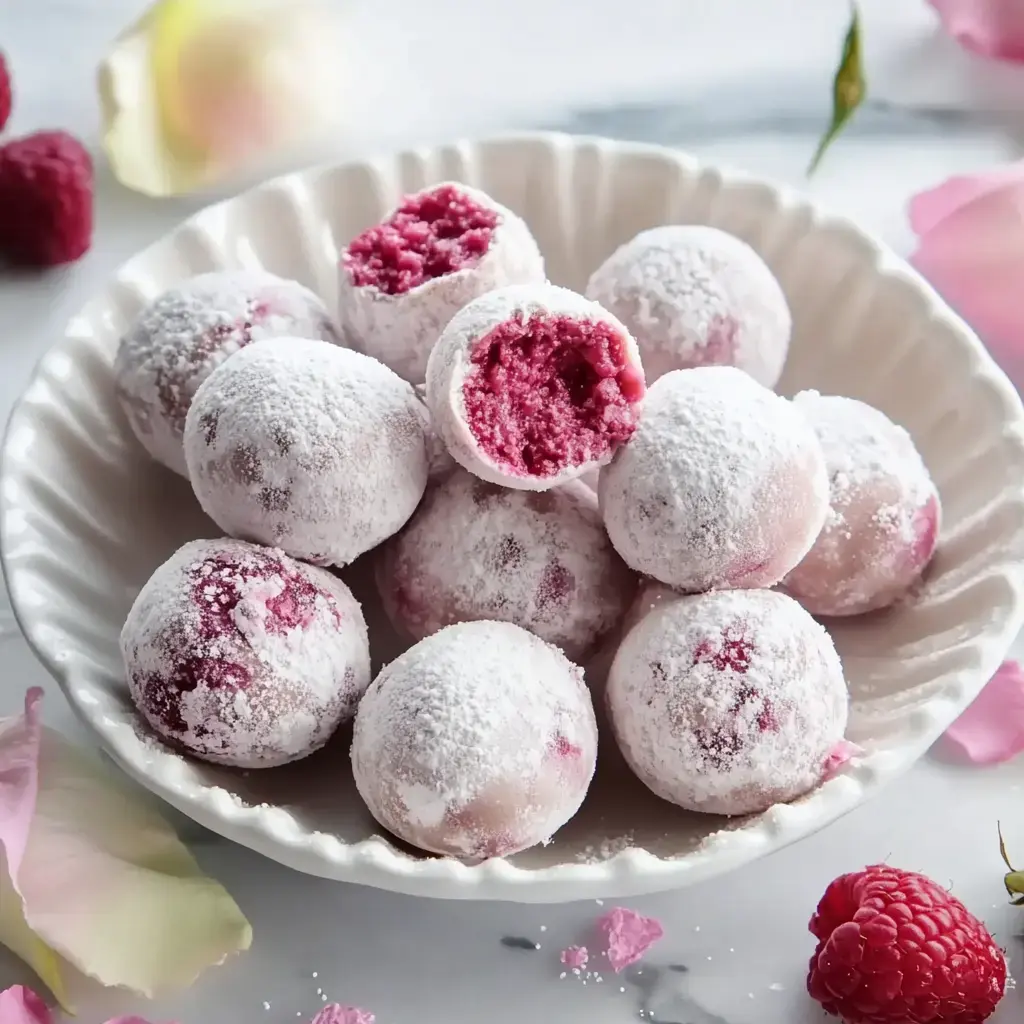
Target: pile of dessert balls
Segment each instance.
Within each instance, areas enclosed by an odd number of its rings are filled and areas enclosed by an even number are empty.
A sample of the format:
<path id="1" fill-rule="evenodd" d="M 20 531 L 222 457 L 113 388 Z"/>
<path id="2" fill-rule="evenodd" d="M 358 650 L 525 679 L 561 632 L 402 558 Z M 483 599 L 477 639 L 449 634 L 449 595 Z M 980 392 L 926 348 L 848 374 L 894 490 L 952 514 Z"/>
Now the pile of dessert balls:
<path id="1" fill-rule="evenodd" d="M 423 850 L 470 860 L 506 855 L 548 840 L 580 808 L 594 772 L 599 737 L 592 696 L 581 666 L 598 647 L 618 645 L 603 694 L 615 740 L 630 768 L 653 793 L 686 810 L 729 815 L 754 813 L 813 789 L 844 759 L 848 693 L 833 641 L 813 616 L 849 616 L 889 606 L 916 585 L 935 550 L 941 513 L 937 491 L 907 432 L 861 401 L 804 392 L 789 400 L 774 393 L 789 345 L 791 318 L 783 292 L 762 260 L 743 241 L 708 226 L 664 226 L 641 232 L 595 269 L 583 296 L 547 282 L 542 254 L 523 219 L 477 190 L 448 182 L 412 196 L 343 249 L 336 317 L 305 286 L 264 273 L 224 271 L 187 280 L 152 302 L 121 342 L 115 365 L 116 391 L 138 439 L 155 459 L 189 478 L 200 505 L 227 537 L 189 542 L 153 573 L 129 613 L 120 639 L 132 698 L 151 728 L 175 749 L 217 764 L 256 770 L 304 758 L 354 716 L 351 762 L 357 789 L 382 827 Z M 367 629 L 360 606 L 335 570 L 371 551 L 381 599 L 395 626 L 413 644 L 372 679 Z"/>

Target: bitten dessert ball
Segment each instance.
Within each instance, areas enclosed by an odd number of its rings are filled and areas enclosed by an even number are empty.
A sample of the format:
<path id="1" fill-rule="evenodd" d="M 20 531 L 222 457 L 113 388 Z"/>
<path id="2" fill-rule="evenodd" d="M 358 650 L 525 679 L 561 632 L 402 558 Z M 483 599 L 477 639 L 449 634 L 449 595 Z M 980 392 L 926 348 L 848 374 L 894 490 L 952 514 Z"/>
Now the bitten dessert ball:
<path id="1" fill-rule="evenodd" d="M 772 591 L 721 591 L 661 602 L 630 631 L 616 655 L 609 676 L 607 694 L 609 712 L 621 752 L 640 780 L 658 796 L 688 810 L 727 815 L 754 813 L 795 798 L 815 787 L 832 768 L 834 751 L 843 740 L 849 702 L 840 662 L 827 632 L 792 599 Z"/>
<path id="2" fill-rule="evenodd" d="M 381 548 L 377 563 L 377 582 L 384 606 L 396 627 L 418 640 L 454 622 L 487 619 L 513 622 L 559 647 L 574 661 L 584 657 L 621 618 L 637 589 L 635 577 L 619 558 L 607 539 L 592 490 L 577 480 L 557 489 L 540 493 L 504 489 L 480 480 L 459 467 L 430 489 L 408 525 Z"/>
<path id="3" fill-rule="evenodd" d="M 343 348 L 300 339 L 281 339 L 252 345 L 235 354 L 212 373 L 197 392 L 186 422 L 185 450 L 191 483 L 204 510 L 227 534 L 279 547 L 294 556 L 316 564 L 343 566 L 396 532 L 408 520 L 424 493 L 428 474 L 427 425 L 422 406 L 411 386 L 374 359 Z"/>
<path id="4" fill-rule="evenodd" d="M 766 387 L 773 388 L 781 374 L 790 342 L 791 316 L 783 291 L 765 263 L 749 245 L 730 234 L 711 227 L 670 225 L 646 230 L 614 252 L 591 277 L 585 293 L 617 316 L 636 338 L 649 385 L 671 370 L 713 365 L 733 365 L 745 371 Z"/>
<path id="5" fill-rule="evenodd" d="M 444 183 L 405 198 L 387 219 L 355 238 L 341 254 L 339 308 L 347 342 L 354 348 L 378 359 L 412 383 L 423 381 L 429 352 L 452 316 L 470 301 L 491 290 L 513 284 L 545 282 L 544 260 L 527 225 L 521 218 L 480 191 L 460 184 Z"/>
<path id="6" fill-rule="evenodd" d="M 576 813 L 586 793 L 595 768 L 597 741 L 596 718 L 582 672 L 558 650 L 514 624 L 480 621 L 451 625 L 419 642 L 381 671 L 363 698 L 357 715 L 352 746 L 352 762 L 356 786 L 378 823 L 404 840 L 427 851 L 472 860 L 509 855 L 546 840 Z"/>
<path id="7" fill-rule="evenodd" d="M 642 420 L 635 434 L 600 475 L 599 495 L 606 528 L 615 548 L 631 568 L 683 592 L 702 592 L 710 589 L 771 587 L 796 565 L 814 543 L 828 510 L 828 480 L 820 443 L 802 413 L 789 401 L 772 393 L 739 369 L 725 366 L 674 371 L 660 379 L 648 392 Z"/>
<path id="8" fill-rule="evenodd" d="M 327 571 L 299 563 L 281 552 L 234 539 L 190 541 L 159 567 L 135 599 L 120 636 L 131 699 L 152 728 L 168 743 L 205 761 L 245 768 L 271 767 L 303 758 L 323 745 L 341 722 L 350 718 L 371 677 L 367 631 L 360 607 L 346 586 Z"/>
<path id="9" fill-rule="evenodd" d="M 854 615 L 888 606 L 906 593 L 920 578 L 936 550 L 941 518 L 939 494 L 909 435 L 879 411 L 854 399 L 803 392 L 792 400 L 813 426 L 823 447 L 830 484 L 830 512 L 812 549 L 784 581 L 784 587 L 814 615 L 837 616 Z"/>
<path id="10" fill-rule="evenodd" d="M 197 275 L 161 295 L 148 306 L 121 341 L 114 367 L 116 392 L 137 438 L 153 458 L 183 475 L 187 475 L 182 440 L 187 412 L 198 387 L 222 361 L 245 345 L 264 338 L 301 337 L 339 344 L 339 333 L 321 300 L 300 284 L 259 271 L 230 271 Z"/>
<path id="11" fill-rule="evenodd" d="M 636 429 L 645 388 L 643 371 L 634 341 L 620 322 L 597 305 L 568 290 L 547 284 L 500 289 L 473 301 L 452 319 L 431 353 L 427 369 L 427 398 L 434 425 L 456 461 L 480 478 L 505 487 L 528 490 L 547 490 L 605 464 Z"/>

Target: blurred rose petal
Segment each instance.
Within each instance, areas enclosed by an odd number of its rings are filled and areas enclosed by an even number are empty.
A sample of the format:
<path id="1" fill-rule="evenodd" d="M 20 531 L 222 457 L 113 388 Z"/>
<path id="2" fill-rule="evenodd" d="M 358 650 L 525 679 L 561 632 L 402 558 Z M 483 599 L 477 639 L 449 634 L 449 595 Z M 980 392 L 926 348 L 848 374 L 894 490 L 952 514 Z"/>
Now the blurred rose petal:
<path id="1" fill-rule="evenodd" d="M 941 747 L 958 759 L 972 764 L 985 765 L 1000 763 L 1011 759 L 1024 750 L 1024 671 L 1016 661 L 1006 661 L 1000 667 L 978 697 L 948 729 L 941 742 Z"/>
<path id="2" fill-rule="evenodd" d="M 51 1015 L 43 1000 L 32 990 L 20 985 L 0 991 L 0 1023 L 5 1024 L 51 1024 Z"/>
<path id="3" fill-rule="evenodd" d="M 160 0 L 120 36 L 99 70 L 99 89 L 103 112 L 104 144 L 115 176 L 131 189 L 158 196 L 181 194 L 256 172 L 298 148 L 326 136 L 338 122 L 342 96 L 342 37 L 334 10 L 318 0 Z"/>
<path id="4" fill-rule="evenodd" d="M 122 986 L 151 997 L 165 988 L 188 986 L 204 969 L 249 946 L 252 931 L 236 904 L 220 885 L 202 875 L 195 861 L 146 797 L 94 757 L 72 747 L 58 734 L 38 727 L 39 691 L 29 692 L 24 716 L 0 722 L 0 840 L 7 866 L 0 879 L 0 941 L 30 963 L 62 1002 L 59 971 L 40 969 L 40 948 L 54 961 L 54 952 L 103 985 Z M 25 803 L 35 789 L 27 842 L 23 838 Z"/>
<path id="5" fill-rule="evenodd" d="M 986 173 L 953 179 L 912 199 L 909 208 L 911 224 L 919 236 L 919 244 L 910 261 L 978 332 L 993 355 L 1020 390 L 1024 385 L 1024 322 L 1019 313 L 1018 293 L 1024 276 L 1024 161 Z"/>
<path id="6" fill-rule="evenodd" d="M 983 56 L 1013 61 L 1024 61 L 1024 0 L 928 0 L 940 16 L 944 29 L 966 48 Z"/>

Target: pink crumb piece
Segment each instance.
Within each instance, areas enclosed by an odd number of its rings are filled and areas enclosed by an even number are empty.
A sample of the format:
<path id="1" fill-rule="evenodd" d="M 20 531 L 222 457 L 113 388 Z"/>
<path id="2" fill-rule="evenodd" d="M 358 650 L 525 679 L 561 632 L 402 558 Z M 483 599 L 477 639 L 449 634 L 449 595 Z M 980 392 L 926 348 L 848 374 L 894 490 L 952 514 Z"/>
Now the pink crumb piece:
<path id="1" fill-rule="evenodd" d="M 605 937 L 607 944 L 606 955 L 613 970 L 618 974 L 626 967 L 639 961 L 653 945 L 663 937 L 664 931 L 660 922 L 654 918 L 649 918 L 627 908 L 615 907 L 597 921 L 597 929 Z"/>
<path id="2" fill-rule="evenodd" d="M 369 1011 L 360 1008 L 344 1006 L 337 1004 L 329 1004 L 322 1009 L 313 1020 L 311 1024 L 375 1024 L 375 1015 Z"/>
<path id="3" fill-rule="evenodd" d="M 846 764 L 863 753 L 863 748 L 842 738 L 835 746 L 827 758 L 823 767 L 822 781 L 827 781 L 837 775 Z"/>
<path id="4" fill-rule="evenodd" d="M 582 969 L 587 966 L 589 959 L 589 952 L 585 946 L 574 946 L 566 947 L 560 954 L 560 962 L 571 969 Z"/>

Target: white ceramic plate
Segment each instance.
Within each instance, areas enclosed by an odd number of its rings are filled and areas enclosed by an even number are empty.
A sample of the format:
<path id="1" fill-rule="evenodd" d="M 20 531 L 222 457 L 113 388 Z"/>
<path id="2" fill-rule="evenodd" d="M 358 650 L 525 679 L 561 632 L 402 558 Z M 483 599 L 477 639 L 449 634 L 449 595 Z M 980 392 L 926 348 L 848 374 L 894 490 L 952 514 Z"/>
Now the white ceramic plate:
<path id="1" fill-rule="evenodd" d="M 423 895 L 546 902 L 674 888 L 726 872 L 810 833 L 862 802 L 885 781 L 910 766 L 983 686 L 1011 643 L 1024 615 L 1024 421 L 1019 398 L 969 330 L 901 260 L 851 225 L 824 215 L 805 199 L 757 181 L 707 168 L 670 150 L 545 134 L 460 145 L 288 176 L 204 211 L 127 263 L 107 288 L 70 323 L 65 337 L 45 356 L 10 422 L 3 453 L 2 556 L 13 604 L 27 638 L 84 720 L 127 773 L 205 826 L 304 872 Z M 853 695 L 849 737 L 867 750 L 845 773 L 798 802 L 737 822 L 688 814 L 656 799 L 627 773 L 606 738 L 597 777 L 582 811 L 544 847 L 475 866 L 420 855 L 380 834 L 351 784 L 344 732 L 318 755 L 288 768 L 244 774 L 183 759 L 146 734 L 128 700 L 116 639 L 126 611 L 145 578 L 184 540 L 218 532 L 201 514 L 186 483 L 148 460 L 134 441 L 112 395 L 111 365 L 119 336 L 145 301 L 184 276 L 220 267 L 262 267 L 307 284 L 333 304 L 338 248 L 393 207 L 399 195 L 447 177 L 476 185 L 525 216 L 544 250 L 553 281 L 581 290 L 591 270 L 619 244 L 644 228 L 668 222 L 710 223 L 742 236 L 761 252 L 785 287 L 795 317 L 795 337 L 781 391 L 810 387 L 861 398 L 882 409 L 912 433 L 941 491 L 945 514 L 939 555 L 921 595 L 894 611 L 843 623 L 834 629 Z M 345 574 L 367 605 L 372 625 L 382 619 L 358 564 Z M 394 637 L 376 625 L 377 659 L 395 654 Z"/>

